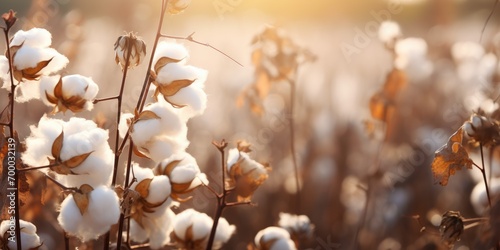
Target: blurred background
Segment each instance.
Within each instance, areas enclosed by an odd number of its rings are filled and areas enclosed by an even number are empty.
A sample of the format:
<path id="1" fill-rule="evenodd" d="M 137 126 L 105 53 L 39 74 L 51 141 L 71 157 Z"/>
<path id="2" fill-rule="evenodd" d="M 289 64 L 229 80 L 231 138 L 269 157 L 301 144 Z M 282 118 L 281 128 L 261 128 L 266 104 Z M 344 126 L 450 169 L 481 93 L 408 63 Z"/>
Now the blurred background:
<path id="1" fill-rule="evenodd" d="M 473 186 L 481 184 L 477 169 L 459 171 L 445 188 L 435 183 L 430 167 L 436 149 L 445 144 L 448 138 L 478 107 L 498 108 L 494 100 L 498 93 L 498 53 L 500 49 L 499 22 L 500 10 L 494 13 L 482 35 L 482 30 L 495 2 L 491 0 L 350 0 L 322 0 L 308 1 L 286 0 L 194 0 L 182 14 L 165 17 L 163 34 L 184 37 L 194 33 L 193 38 L 222 50 L 244 66 L 238 65 L 223 55 L 207 47 L 181 40 L 190 51 L 189 64 L 209 70 L 206 86 L 208 105 L 206 113 L 189 121 L 189 151 L 195 158 L 215 189 L 220 187 L 220 165 L 218 152 L 211 144 L 212 140 L 226 139 L 234 146 L 237 139 L 245 139 L 254 145 L 253 158 L 270 164 L 273 169 L 268 180 L 255 193 L 254 200 L 259 206 L 230 208 L 223 213 L 230 223 L 237 225 L 237 232 L 223 249 L 245 249 L 259 230 L 277 223 L 280 212 L 307 214 L 315 226 L 315 236 L 301 245 L 302 249 L 442 249 L 438 228 L 443 213 L 449 210 L 460 211 L 465 218 L 482 217 L 470 199 Z M 113 44 L 118 37 L 132 30 L 146 42 L 149 54 L 154 37 L 160 8 L 160 0 L 33 0 L 2 0 L 0 11 L 15 10 L 20 19 L 14 29 L 45 28 L 53 34 L 53 47 L 71 60 L 64 73 L 90 76 L 100 87 L 99 97 L 111 96 L 118 91 L 122 71 L 114 62 Z M 290 117 L 290 92 L 288 84 L 278 82 L 272 85 L 267 96 L 260 100 L 263 107 L 262 115 L 255 114 L 247 103 L 237 108 L 237 98 L 256 81 L 251 59 L 253 38 L 270 25 L 280 27 L 294 43 L 315 55 L 316 61 L 300 64 L 296 81 L 295 113 Z M 370 98 L 383 87 L 387 75 L 393 67 L 393 53 L 378 40 L 377 34 L 380 23 L 388 18 L 400 24 L 403 37 L 422 37 L 427 43 L 426 59 L 432 64 L 432 71 L 420 78 L 408 73 L 408 82 L 398 96 L 396 114 L 389 124 L 374 120 L 370 114 Z M 23 212 L 38 228 L 47 249 L 57 249 L 62 243 L 53 203 L 35 212 Z M 19 111 L 27 115 L 15 117 L 26 126 L 17 128 L 22 140 L 30 134 L 28 125 L 33 124 L 49 109 L 36 100 L 19 106 Z M 133 111 L 147 67 L 144 63 L 129 73 L 125 97 L 125 111 Z M 175 212 L 191 207 L 212 215 L 215 210 L 215 200 L 207 190 L 197 190 L 192 200 L 182 205 Z M 293 120 L 295 127 L 295 145 L 301 179 L 300 207 L 296 205 L 294 170 L 290 150 L 290 124 Z M 92 112 L 83 113 L 88 118 L 98 117 L 110 131 L 114 131 L 114 105 L 97 104 Z M 465 231 L 454 249 L 476 249 L 481 229 L 474 228 Z M 468 50 L 452 52 L 453 44 L 470 41 L 484 50 L 471 55 Z M 457 59 L 460 52 L 467 55 L 467 66 Z M 477 150 L 471 149 L 471 156 L 476 163 L 480 162 Z M 492 162 L 497 167 L 497 151 L 491 150 Z M 79 249 L 93 249 L 92 245 L 81 245 Z M 153 167 L 153 162 L 143 161 L 143 165 Z M 8 98 L 1 97 L 0 104 L 5 105 Z M 0 43 L 0 50 L 5 50 L 5 43 Z M 94 248 L 100 249 L 101 244 L 97 242 Z M 1 96 L 6 96 L 6 91 L 0 90 Z M 354 244 L 357 233 L 359 242 Z"/>

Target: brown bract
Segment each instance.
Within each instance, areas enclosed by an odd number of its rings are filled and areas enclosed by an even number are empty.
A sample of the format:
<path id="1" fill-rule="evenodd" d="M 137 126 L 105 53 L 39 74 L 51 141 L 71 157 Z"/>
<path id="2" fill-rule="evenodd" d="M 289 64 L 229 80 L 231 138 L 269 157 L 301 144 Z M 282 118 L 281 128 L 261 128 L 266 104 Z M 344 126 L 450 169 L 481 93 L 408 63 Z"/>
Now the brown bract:
<path id="1" fill-rule="evenodd" d="M 55 165 L 49 168 L 59 174 L 64 175 L 77 175 L 71 170 L 77 167 L 84 162 L 93 151 L 83 154 L 72 157 L 66 161 L 61 160 L 60 155 L 63 145 L 64 136 L 64 132 L 61 131 L 60 135 L 55 139 L 53 143 L 51 148 L 52 158 L 48 157 L 49 165 Z"/>
<path id="2" fill-rule="evenodd" d="M 436 151 L 434 160 L 433 161 L 431 167 L 434 177 L 439 183 L 440 185 L 445 186 L 447 185 L 449 177 L 455 174 L 457 170 L 460 170 L 464 167 L 470 169 L 472 168 L 473 162 L 469 157 L 469 156 L 462 144 L 463 136 L 463 131 L 461 126 L 449 139 L 446 145 L 442 146 L 441 148 Z"/>
<path id="3" fill-rule="evenodd" d="M 79 96 L 74 95 L 66 98 L 63 94 L 63 89 L 62 76 L 56 85 L 54 89 L 54 95 L 50 95 L 47 91 L 45 93 L 47 100 L 51 103 L 55 105 L 54 109 L 53 109 L 52 113 L 63 112 L 67 111 L 68 109 L 75 113 L 83 110 L 87 101 L 83 98 Z M 83 90 L 87 91 L 88 86 Z"/>
<path id="4" fill-rule="evenodd" d="M 149 189 L 152 179 L 153 178 L 147 178 L 138 183 L 133 190 L 129 189 L 125 190 L 123 199 L 122 206 L 125 204 L 127 207 L 121 209 L 125 211 L 125 214 L 133 219 L 144 229 L 143 219 L 147 216 L 148 213 L 153 213 L 157 207 L 161 206 L 167 201 L 168 197 L 164 198 L 166 199 L 161 202 L 157 203 L 151 203 L 146 200 L 149 194 Z"/>
<path id="5" fill-rule="evenodd" d="M 139 113 L 136 108 L 134 111 L 134 117 L 128 120 L 127 122 L 129 126 L 129 133 L 133 133 L 134 131 L 134 126 L 137 122 L 142 121 L 144 121 L 154 119 L 161 119 L 157 114 L 151 111 L 147 110 L 141 112 Z M 148 156 L 141 152 L 144 152 L 149 153 L 147 149 L 143 147 L 138 148 L 137 145 L 134 145 L 133 152 L 138 156 L 144 158 L 149 158 Z"/>
<path id="6" fill-rule="evenodd" d="M 122 70 L 125 68 L 128 53 L 130 53 L 128 64 L 127 68 L 132 68 L 140 64 L 142 60 L 146 54 L 146 46 L 144 41 L 131 32 L 126 35 L 119 36 L 114 45 L 115 55 L 115 62 L 121 66 Z"/>
<path id="7" fill-rule="evenodd" d="M 90 193 L 94 190 L 91 186 L 87 184 L 84 184 L 79 187 L 78 191 L 77 191 L 72 194 L 74 200 L 82 216 L 86 213 L 89 203 L 89 199 Z"/>
<path id="8" fill-rule="evenodd" d="M 6 29 L 9 30 L 14 24 L 17 20 L 16 13 L 12 10 L 8 10 L 10 11 L 1 15 L 3 16 L 1 16 L 4 21 L 6 25 Z"/>
<path id="9" fill-rule="evenodd" d="M 175 183 L 171 181 L 171 174 L 173 170 L 177 167 L 182 160 L 175 160 L 166 165 L 162 172 L 161 169 L 161 163 L 156 167 L 155 171 L 155 175 L 164 175 L 168 176 L 170 181 L 171 187 L 171 195 L 172 199 L 180 202 L 184 202 L 189 200 L 193 197 L 191 196 L 190 196 L 186 198 L 183 198 L 179 195 L 187 194 L 193 191 L 196 188 L 190 188 L 191 185 L 194 180 L 194 179 L 189 182 L 183 183 Z"/>
<path id="10" fill-rule="evenodd" d="M 195 79 L 181 79 L 170 82 L 165 83 L 157 81 L 157 76 L 162 68 L 166 65 L 170 63 L 177 63 L 183 60 L 179 60 L 167 57 L 161 57 L 156 63 L 150 73 L 150 80 L 156 87 L 153 97 L 156 101 L 159 94 L 162 94 L 163 98 L 173 106 L 177 108 L 181 108 L 186 105 L 177 104 L 168 99 L 172 96 L 178 93 L 181 89 L 189 86 L 197 80 Z"/>

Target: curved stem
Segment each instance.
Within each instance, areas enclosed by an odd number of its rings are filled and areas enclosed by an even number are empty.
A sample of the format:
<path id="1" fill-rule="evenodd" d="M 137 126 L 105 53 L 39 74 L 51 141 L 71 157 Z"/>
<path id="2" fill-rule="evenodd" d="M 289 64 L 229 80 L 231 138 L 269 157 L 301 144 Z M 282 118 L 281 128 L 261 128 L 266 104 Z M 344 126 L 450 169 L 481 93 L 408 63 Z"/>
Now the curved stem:
<path id="1" fill-rule="evenodd" d="M 125 183 L 124 187 L 129 189 L 129 181 L 131 169 L 131 160 L 134 146 L 132 141 L 131 140 L 128 155 L 126 173 L 125 179 Z M 117 245 L 117 249 L 121 249 L 122 240 L 123 232 L 123 227 L 125 219 L 125 216 L 122 212 L 120 215 L 118 226 Z"/>
<path id="2" fill-rule="evenodd" d="M 289 122 L 290 126 L 290 149 L 292 157 L 293 164 L 295 177 L 296 193 L 296 213 L 300 215 L 301 195 L 298 165 L 296 157 L 295 140 L 295 125 L 294 123 L 295 107 L 296 85 L 295 81 L 289 79 L 290 89 L 290 118 Z"/>

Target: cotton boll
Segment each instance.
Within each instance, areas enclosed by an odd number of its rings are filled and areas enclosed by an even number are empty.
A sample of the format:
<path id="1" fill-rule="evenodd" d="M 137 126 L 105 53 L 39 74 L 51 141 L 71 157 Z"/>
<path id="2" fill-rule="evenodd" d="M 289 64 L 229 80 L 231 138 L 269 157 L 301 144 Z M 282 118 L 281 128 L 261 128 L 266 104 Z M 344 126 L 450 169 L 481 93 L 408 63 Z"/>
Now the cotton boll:
<path id="1" fill-rule="evenodd" d="M 56 138 L 61 132 L 64 122 L 61 120 L 49 118 L 45 115 L 39 120 L 38 126 L 30 125 L 31 134 L 26 140 L 27 150 L 20 156 L 24 163 L 30 166 L 42 166 L 48 164 L 47 156 L 51 156 L 51 146 Z M 46 171 L 46 169 L 42 169 L 41 171 Z"/>
<path id="2" fill-rule="evenodd" d="M 41 28 L 33 28 L 27 31 L 20 30 L 15 33 L 10 43 L 11 47 L 23 45 L 24 46 L 37 47 L 39 48 L 48 47 L 51 45 L 52 39 L 51 33 L 45 29 Z"/>
<path id="3" fill-rule="evenodd" d="M 170 209 L 166 209 L 164 215 L 153 222 L 155 226 L 160 229 L 158 230 L 151 230 L 150 235 L 150 247 L 153 249 L 158 249 L 166 245 L 170 242 L 170 233 L 172 230 L 173 225 L 173 221 L 175 217 L 175 215 Z"/>
<path id="4" fill-rule="evenodd" d="M 21 237 L 21 244 L 24 249 L 30 249 L 39 247 L 42 244 L 39 237 L 36 233 L 37 229 L 36 226 L 29 222 L 20 219 Z M 11 236 L 7 232 L 10 228 L 10 224 L 14 221 L 8 220 L 3 220 L 0 225 L 0 240 L 4 235 Z M 16 243 L 8 240 L 9 239 L 1 239 L 8 244 L 7 245 L 8 249 L 14 250 L 17 249 Z"/>
<path id="5" fill-rule="evenodd" d="M 190 208 L 183 211 L 176 216 L 173 223 L 173 233 L 178 246 L 182 248 L 184 246 L 191 245 L 195 242 L 201 242 L 206 246 L 213 222 L 213 220 L 207 215 Z M 215 237 L 213 246 L 216 250 L 231 237 L 235 229 L 235 225 L 230 225 L 224 218 L 220 218 Z M 193 231 L 187 232 L 187 231 L 189 227 Z"/>
<path id="6" fill-rule="evenodd" d="M 40 79 L 40 88 L 39 86 L 40 91 L 40 95 L 41 99 L 46 105 L 50 106 L 54 105 L 47 99 L 47 95 L 54 96 L 54 89 L 60 79 L 60 75 L 55 75 L 53 76 L 42 76 Z"/>
<path id="7" fill-rule="evenodd" d="M 314 227 L 311 223 L 309 219 L 306 215 L 296 215 L 285 213 L 280 213 L 279 215 L 280 219 L 279 220 L 278 225 L 288 231 L 291 235 L 295 235 L 298 237 L 308 237 L 312 236 Z"/>
<path id="8" fill-rule="evenodd" d="M 231 237 L 234 233 L 236 229 L 236 225 L 230 225 L 225 218 L 220 218 L 218 223 L 216 232 L 214 240 L 215 242 L 214 245 L 220 247 L 221 247 L 222 243 L 226 243 Z"/>
<path id="9" fill-rule="evenodd" d="M 18 70 L 24 70 L 22 69 L 32 68 L 36 67 L 39 62 L 48 60 L 52 59 L 48 53 L 44 53 L 43 49 L 27 46 L 22 46 L 16 53 L 13 58 L 12 62 L 14 67 Z"/>
<path id="10" fill-rule="evenodd" d="M 140 182 L 145 179 L 150 179 L 154 177 L 154 174 L 152 170 L 148 168 L 142 168 L 138 163 L 134 162 L 132 162 L 132 167 L 134 172 L 134 176 L 130 176 L 129 179 L 130 177 L 129 181 L 132 181 L 133 177 L 134 177 L 138 180 L 132 184 L 131 189 L 135 189 L 136 185 Z"/>
<path id="11" fill-rule="evenodd" d="M 184 124 L 180 119 L 178 115 L 176 110 L 169 104 L 163 101 L 161 102 L 157 102 L 153 104 L 146 107 L 145 109 L 153 112 L 160 117 L 160 134 L 165 135 L 171 136 L 180 133 L 182 129 Z"/>
<path id="12" fill-rule="evenodd" d="M 203 77 L 203 70 L 197 68 L 192 66 L 188 66 L 177 63 L 168 63 L 157 72 L 156 82 L 167 85 L 177 80 L 183 80 L 185 79 L 190 80 L 194 80 L 199 78 L 197 77 Z"/>
<path id="13" fill-rule="evenodd" d="M 431 62 L 427 59 L 427 53 L 428 49 L 427 44 L 424 39 L 418 38 L 407 38 L 398 41 L 395 46 L 396 57 L 395 62 L 395 67 L 401 70 L 405 70 L 409 77 L 418 81 L 423 79 L 427 77 L 431 74 L 433 70 L 433 66 Z"/>
<path id="14" fill-rule="evenodd" d="M 168 101 L 177 105 L 184 106 L 180 112 L 184 120 L 188 120 L 188 119 L 201 114 L 205 111 L 207 102 L 207 96 L 203 89 L 193 86 L 189 86 L 179 90 L 174 96 L 167 97 Z"/>
<path id="15" fill-rule="evenodd" d="M 269 250 L 295 250 L 296 246 L 290 238 L 290 234 L 284 229 L 277 227 L 268 227 L 258 232 L 254 240 L 257 247 L 259 248 L 261 247 L 260 243 L 268 244 L 271 243 Z"/>
<path id="16" fill-rule="evenodd" d="M 471 194 L 470 199 L 471 203 L 473 206 L 475 211 L 478 215 L 482 215 L 485 212 L 489 205 L 488 204 L 488 200 L 486 191 L 484 183 L 480 182 L 474 187 L 474 188 Z M 489 189 L 491 197 L 493 197 L 499 194 L 500 194 L 500 179 L 498 178 L 493 178 L 489 184 Z"/>
<path id="17" fill-rule="evenodd" d="M 162 130 L 161 123 L 160 119 L 152 118 L 154 119 L 142 120 L 136 122 L 132 125 L 133 129 L 131 133 L 131 136 L 132 140 L 136 146 L 143 146 L 153 139 L 152 138 L 156 136 L 161 134 Z"/>
<path id="18" fill-rule="evenodd" d="M 90 110 L 93 106 L 92 101 L 97 94 L 99 89 L 97 84 L 90 78 L 79 75 L 69 75 L 62 78 L 62 91 L 63 97 L 68 99 L 74 96 L 78 96 L 88 101 L 85 105 L 87 110 Z"/>
<path id="19" fill-rule="evenodd" d="M 68 195 L 63 201 L 61 205 L 60 213 L 58 217 L 58 221 L 62 228 L 67 232 L 74 235 L 78 234 L 80 226 L 83 220 L 83 217 L 81 213 L 74 200 L 72 195 Z"/>
<path id="20" fill-rule="evenodd" d="M 478 61 L 482 58 L 485 53 L 484 49 L 479 43 L 473 42 L 457 42 L 452 45 L 451 52 L 453 59 L 458 63 L 459 63 L 472 60 L 473 61 Z"/>
<path id="21" fill-rule="evenodd" d="M 127 133 L 129 128 L 128 121 L 128 120 L 133 118 L 134 116 L 133 114 L 129 113 L 122 113 L 120 117 L 120 120 L 118 128 L 119 130 L 119 136 L 122 138 L 124 138 Z"/>
<path id="22" fill-rule="evenodd" d="M 391 45 L 393 44 L 396 39 L 402 35 L 401 30 L 401 29 L 398 23 L 391 21 L 385 21 L 381 23 L 378 33 L 378 36 L 379 40 L 386 44 Z"/>
<path id="23" fill-rule="evenodd" d="M 104 186 L 99 186 L 89 193 L 89 201 L 87 209 L 82 215 L 74 200 L 73 195 L 68 196 L 61 205 L 61 210 L 58 219 L 61 226 L 66 232 L 79 238 L 84 242 L 96 238 L 110 230 L 110 227 L 118 221 L 120 213 L 119 200 L 115 192 L 108 187 Z"/>
<path id="24" fill-rule="evenodd" d="M 185 61 L 189 55 L 187 49 L 181 44 L 171 42 L 167 42 L 163 41 L 159 43 L 158 44 L 155 54 L 153 58 L 153 67 L 157 63 L 160 58 L 164 57 L 171 58 L 177 60 L 181 60 Z"/>
<path id="25" fill-rule="evenodd" d="M 170 240 L 169 236 L 172 229 L 173 221 L 176 215 L 167 207 L 159 217 L 145 217 L 143 221 L 144 228 L 139 225 L 135 220 L 130 220 L 130 236 L 132 240 L 142 243 L 149 239 L 150 248 L 154 249 L 158 249 L 167 244 Z"/>
<path id="26" fill-rule="evenodd" d="M 104 233 L 108 231 L 113 224 L 117 223 L 120 215 L 119 199 L 116 193 L 110 188 L 106 186 L 99 186 L 93 190 L 90 194 L 90 198 L 88 210 L 89 215 L 92 215 L 93 219 L 99 226 L 101 228 L 100 233 Z"/>
<path id="27" fill-rule="evenodd" d="M 153 138 L 150 142 L 147 143 L 144 147 L 147 151 L 146 155 L 154 161 L 159 162 L 169 157 L 175 153 L 186 149 L 188 145 L 187 141 L 177 140 L 173 138 L 166 136 L 158 136 Z"/>
<path id="28" fill-rule="evenodd" d="M 15 94 L 15 101 L 19 103 L 24 103 L 34 99 L 38 99 L 40 98 L 40 94 L 39 85 L 37 81 L 25 80 L 22 82 L 18 83 L 18 86 L 16 87 Z"/>
<path id="29" fill-rule="evenodd" d="M 240 152 L 237 148 L 233 148 L 228 151 L 227 164 L 227 171 L 230 172 L 232 167 L 237 163 L 240 157 Z M 241 154 L 243 157 L 248 154 L 241 152 Z"/>
<path id="30" fill-rule="evenodd" d="M 48 48 L 43 50 L 44 58 L 48 58 L 51 59 L 50 63 L 46 66 L 40 71 L 40 74 L 47 75 L 58 71 L 64 68 L 69 62 L 68 58 L 60 53 L 54 49 L 50 48 Z"/>
<path id="31" fill-rule="evenodd" d="M 171 191 L 171 185 L 168 177 L 166 176 L 154 176 L 150 184 L 148 197 L 147 195 L 146 199 L 147 201 L 153 204 L 157 204 L 163 202 L 165 202 L 170 195 Z"/>

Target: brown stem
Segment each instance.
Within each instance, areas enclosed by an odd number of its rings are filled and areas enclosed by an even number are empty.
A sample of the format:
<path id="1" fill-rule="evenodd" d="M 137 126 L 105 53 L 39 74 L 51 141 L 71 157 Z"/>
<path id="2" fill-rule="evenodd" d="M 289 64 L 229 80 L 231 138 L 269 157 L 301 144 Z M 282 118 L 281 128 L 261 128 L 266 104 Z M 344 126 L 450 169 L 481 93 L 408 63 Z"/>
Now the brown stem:
<path id="1" fill-rule="evenodd" d="M 353 249 L 358 249 L 359 239 L 359 234 L 364 225 L 367 215 L 370 201 L 371 193 L 371 185 L 370 181 L 371 181 L 369 178 L 368 183 L 368 187 L 365 189 L 364 190 L 366 193 L 366 197 L 362 215 L 358 224 L 355 234 L 354 241 L 354 245 Z"/>
<path id="2" fill-rule="evenodd" d="M 221 157 L 222 182 L 222 192 L 220 195 L 216 195 L 217 201 L 217 207 L 208 241 L 206 249 L 211 250 L 214 242 L 215 235 L 217 228 L 219 220 L 225 207 L 227 206 L 226 202 L 227 188 L 226 190 L 225 179 L 226 164 L 225 157 L 225 149 L 227 145 L 224 139 L 220 142 L 222 143 L 218 143 L 212 142 L 216 146 L 220 153 Z"/>
<path id="3" fill-rule="evenodd" d="M 480 143 L 480 149 L 482 165 L 482 168 L 480 169 L 483 177 L 485 187 L 488 200 L 488 203 L 491 210 L 491 198 L 489 190 L 489 188 L 486 175 L 485 168 L 484 160 L 483 147 L 482 143 Z"/>
<path id="4" fill-rule="evenodd" d="M 292 157 L 293 164 L 295 177 L 296 193 L 296 213 L 300 215 L 301 209 L 301 194 L 299 176 L 298 164 L 297 162 L 295 144 L 295 126 L 294 122 L 295 104 L 294 105 L 296 94 L 296 84 L 294 80 L 289 79 L 290 89 L 290 118 L 289 122 L 290 126 L 290 149 Z"/>
<path id="5" fill-rule="evenodd" d="M 217 48 L 207 43 L 200 42 L 196 40 L 193 38 L 194 32 L 187 36 L 188 37 L 173 36 L 162 34 L 161 36 L 166 38 L 177 39 L 186 40 L 197 44 L 211 48 L 216 51 L 220 53 L 228 58 L 237 64 L 242 67 L 244 67 L 243 65 L 233 58 L 224 52 Z"/>
<path id="6" fill-rule="evenodd" d="M 31 167 L 19 169 L 16 171 L 20 172 L 24 172 L 26 171 L 37 170 L 47 168 L 53 167 L 59 165 L 57 164 L 51 164 L 47 165 L 34 167 Z"/>
<path id="7" fill-rule="evenodd" d="M 45 175 L 47 179 L 48 179 L 61 188 L 61 189 L 66 190 L 77 191 L 78 189 L 74 187 L 67 187 L 56 180 L 50 176 L 46 174 Z"/>
<path id="8" fill-rule="evenodd" d="M 129 189 L 129 181 L 131 169 L 131 160 L 134 146 L 132 141 L 131 140 L 128 155 L 126 173 L 125 179 L 125 183 L 124 187 Z M 120 215 L 118 226 L 117 245 L 117 249 L 121 249 L 123 231 L 124 219 L 125 221 L 125 216 L 122 212 Z M 132 180 L 132 184 L 133 182 L 135 180 Z"/>
<path id="9" fill-rule="evenodd" d="M 11 138 L 15 138 L 14 123 L 14 114 L 15 92 L 16 86 L 14 82 L 13 71 L 13 64 L 11 56 L 10 43 L 8 34 L 11 26 L 7 25 L 7 27 L 3 29 L 7 48 L 6 51 L 9 67 L 9 74 L 11 83 L 11 87 L 9 95 L 10 111 L 10 118 L 8 124 L 10 135 Z M 19 186 L 18 177 L 19 173 L 17 169 L 17 160 L 16 162 L 16 167 L 14 171 L 14 175 L 16 187 L 15 192 L 14 190 L 15 196 L 15 206 L 14 210 L 15 216 L 15 225 L 16 243 L 17 249 L 22 249 L 21 236 L 20 220 L 19 201 L 18 184 Z"/>
<path id="10" fill-rule="evenodd" d="M 69 250 L 70 248 L 69 236 L 65 233 L 64 234 L 64 240 L 65 246 L 65 250 Z"/>
<path id="11" fill-rule="evenodd" d="M 127 52 L 122 78 L 120 90 L 118 96 L 116 97 L 117 101 L 116 129 L 115 138 L 115 150 L 114 165 L 112 177 L 112 186 L 115 186 L 117 177 L 119 161 L 121 154 L 118 153 L 119 141 L 120 136 L 119 135 L 119 125 L 121 117 L 121 113 L 122 103 L 123 92 L 126 80 L 132 47 L 132 43 L 130 41 L 128 44 Z M 110 231 L 108 231 L 105 236 L 104 243 L 104 250 L 108 250 L 111 243 L 110 240 Z"/>

